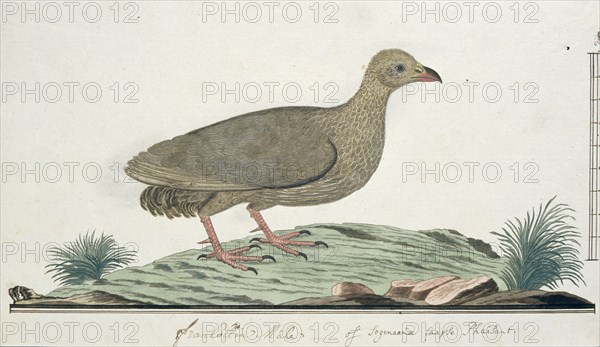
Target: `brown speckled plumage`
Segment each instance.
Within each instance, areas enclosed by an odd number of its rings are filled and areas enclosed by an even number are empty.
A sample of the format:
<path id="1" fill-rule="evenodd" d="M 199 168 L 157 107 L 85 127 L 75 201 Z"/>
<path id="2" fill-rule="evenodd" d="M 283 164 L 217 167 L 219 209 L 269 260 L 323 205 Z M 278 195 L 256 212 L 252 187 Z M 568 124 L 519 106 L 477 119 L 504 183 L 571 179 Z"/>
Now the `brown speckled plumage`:
<path id="1" fill-rule="evenodd" d="M 141 206 L 155 215 L 164 215 L 170 218 L 182 216 L 210 216 L 242 203 L 248 204 L 248 209 L 259 211 L 278 205 L 289 206 L 301 206 L 328 203 L 345 197 L 364 186 L 378 167 L 384 149 L 386 104 L 391 93 L 401 86 L 416 81 L 426 81 L 423 76 L 426 72 L 440 80 L 436 73 L 416 62 L 412 56 L 400 50 L 386 50 L 379 53 L 371 60 L 360 88 L 354 97 L 346 103 L 333 108 L 295 107 L 274 108 L 246 114 L 211 125 L 154 145 L 131 160 L 125 170 L 129 176 L 150 185 L 141 195 Z"/>

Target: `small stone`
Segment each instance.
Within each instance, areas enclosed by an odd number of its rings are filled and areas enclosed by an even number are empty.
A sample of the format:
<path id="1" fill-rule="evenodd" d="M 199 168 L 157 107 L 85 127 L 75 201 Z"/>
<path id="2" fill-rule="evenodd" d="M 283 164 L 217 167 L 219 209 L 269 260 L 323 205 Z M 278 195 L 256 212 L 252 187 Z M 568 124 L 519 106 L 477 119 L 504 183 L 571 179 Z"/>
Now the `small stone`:
<path id="1" fill-rule="evenodd" d="M 442 285 L 431 291 L 425 300 L 427 304 L 434 305 L 458 304 L 475 299 L 487 296 L 491 294 L 497 293 L 499 289 L 497 283 L 490 277 L 484 276 L 470 279 L 460 279 L 452 281 Z"/>
<path id="2" fill-rule="evenodd" d="M 390 297 L 397 297 L 408 298 L 412 290 L 420 281 L 408 279 L 403 280 L 396 280 L 391 282 L 391 286 L 387 293 L 383 296 Z"/>
<path id="3" fill-rule="evenodd" d="M 457 276 L 444 276 L 422 281 L 416 284 L 409 295 L 409 299 L 414 300 L 424 300 L 428 295 L 431 291 L 440 286 L 449 282 L 461 278 Z"/>
<path id="4" fill-rule="evenodd" d="M 337 296 L 347 296 L 368 295 L 375 295 L 374 291 L 368 287 L 360 283 L 346 282 L 342 282 L 333 286 L 331 290 L 332 295 Z"/>
<path id="5" fill-rule="evenodd" d="M 9 296 L 10 296 L 14 303 L 20 301 L 40 298 L 41 296 L 38 294 L 32 289 L 27 287 L 21 286 L 16 286 L 8 289 Z"/>

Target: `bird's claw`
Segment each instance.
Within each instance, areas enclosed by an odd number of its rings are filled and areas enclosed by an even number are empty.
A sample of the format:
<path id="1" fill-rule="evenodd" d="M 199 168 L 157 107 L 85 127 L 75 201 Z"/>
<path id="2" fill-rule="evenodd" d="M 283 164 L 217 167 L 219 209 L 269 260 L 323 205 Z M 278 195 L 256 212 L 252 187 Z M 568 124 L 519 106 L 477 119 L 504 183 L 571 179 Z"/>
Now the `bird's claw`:
<path id="1" fill-rule="evenodd" d="M 325 242 L 321 241 L 315 241 L 314 244 L 315 242 L 315 246 L 322 245 L 323 245 L 327 248 L 329 248 L 329 247 Z"/>
<path id="2" fill-rule="evenodd" d="M 265 259 L 269 259 L 273 261 L 274 262 L 276 262 L 276 260 L 273 256 L 269 255 L 263 255 L 262 257 L 263 261 Z"/>
<path id="3" fill-rule="evenodd" d="M 202 258 L 206 258 L 206 259 L 215 257 L 219 258 L 219 256 L 223 257 L 225 255 L 236 257 L 240 256 L 240 254 L 245 253 L 255 248 L 262 250 L 262 246 L 255 244 L 231 250 L 224 252 L 223 251 L 224 255 L 220 255 L 213 251 L 212 253 L 208 254 L 202 254 L 197 257 L 197 260 L 200 260 Z M 259 257 L 254 257 L 256 262 L 257 259 L 262 259 Z"/>
<path id="4" fill-rule="evenodd" d="M 292 238 L 303 235 L 313 235 L 309 230 L 299 230 L 301 231 L 294 232 L 287 234 L 278 236 L 276 235 L 267 236 L 267 238 L 263 238 L 257 237 L 253 238 L 248 242 L 251 243 L 255 242 L 268 243 L 282 250 L 287 253 L 292 254 L 296 256 L 301 256 L 307 260 L 308 260 L 307 255 L 289 247 L 290 246 L 308 246 L 313 247 L 322 245 L 329 249 L 329 246 L 325 242 L 321 241 L 312 242 L 308 241 L 291 241 Z"/>
<path id="5" fill-rule="evenodd" d="M 251 267 L 247 267 L 247 271 L 251 271 L 255 273 L 257 275 L 258 275 L 257 270 L 255 268 Z"/>

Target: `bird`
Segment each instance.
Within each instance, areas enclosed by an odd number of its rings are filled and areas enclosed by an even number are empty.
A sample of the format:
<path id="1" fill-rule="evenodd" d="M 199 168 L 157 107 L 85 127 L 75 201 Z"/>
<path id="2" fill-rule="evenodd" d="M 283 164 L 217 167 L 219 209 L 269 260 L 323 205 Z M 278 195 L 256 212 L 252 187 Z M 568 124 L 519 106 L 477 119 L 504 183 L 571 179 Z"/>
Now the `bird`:
<path id="1" fill-rule="evenodd" d="M 209 238 L 199 243 L 211 243 L 213 252 L 197 258 L 213 258 L 236 269 L 257 273 L 257 269 L 246 264 L 267 260 L 276 261 L 271 255 L 251 256 L 245 253 L 265 242 L 293 256 L 308 257 L 296 247 L 328 246 L 324 241 L 297 241 L 297 237 L 311 234 L 307 229 L 282 235 L 274 234 L 260 212 L 276 206 L 309 206 L 331 203 L 346 197 L 365 186 L 379 165 L 384 150 L 386 108 L 390 95 L 399 88 L 415 82 L 442 82 L 440 75 L 434 70 L 421 64 L 411 54 L 399 49 L 384 49 L 373 56 L 367 66 L 359 89 L 347 102 L 333 107 L 286 106 L 255 111 L 230 118 L 155 144 L 129 160 L 124 169 L 128 176 L 147 185 L 140 197 L 141 207 L 155 216 L 199 218 Z M 226 251 L 219 240 L 211 219 L 215 215 L 239 204 L 245 204 L 247 210 L 264 237 L 252 239 L 249 245 Z"/>

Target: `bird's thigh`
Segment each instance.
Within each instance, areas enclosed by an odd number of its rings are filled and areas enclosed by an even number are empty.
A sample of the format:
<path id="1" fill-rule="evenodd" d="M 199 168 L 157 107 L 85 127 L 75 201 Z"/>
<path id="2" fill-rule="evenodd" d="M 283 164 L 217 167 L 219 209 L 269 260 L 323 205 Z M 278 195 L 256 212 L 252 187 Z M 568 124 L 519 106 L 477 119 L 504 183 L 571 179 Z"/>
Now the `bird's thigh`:
<path id="1" fill-rule="evenodd" d="M 200 215 L 210 216 L 224 211 L 245 201 L 241 194 L 234 192 L 220 192 L 215 194 L 207 201 L 201 206 L 200 211 Z"/>

